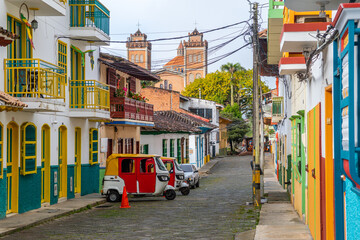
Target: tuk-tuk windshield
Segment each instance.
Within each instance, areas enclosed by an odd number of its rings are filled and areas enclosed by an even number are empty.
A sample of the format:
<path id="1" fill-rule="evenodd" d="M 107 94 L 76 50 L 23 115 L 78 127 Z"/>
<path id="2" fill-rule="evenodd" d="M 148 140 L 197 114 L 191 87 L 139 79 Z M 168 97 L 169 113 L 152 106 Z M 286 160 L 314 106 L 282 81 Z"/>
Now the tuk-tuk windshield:
<path id="1" fill-rule="evenodd" d="M 160 170 L 167 171 L 167 170 L 164 164 L 160 158 L 159 157 L 155 157 L 156 162 Z"/>
<path id="2" fill-rule="evenodd" d="M 179 171 L 183 171 L 176 160 L 174 161 L 176 169 Z"/>

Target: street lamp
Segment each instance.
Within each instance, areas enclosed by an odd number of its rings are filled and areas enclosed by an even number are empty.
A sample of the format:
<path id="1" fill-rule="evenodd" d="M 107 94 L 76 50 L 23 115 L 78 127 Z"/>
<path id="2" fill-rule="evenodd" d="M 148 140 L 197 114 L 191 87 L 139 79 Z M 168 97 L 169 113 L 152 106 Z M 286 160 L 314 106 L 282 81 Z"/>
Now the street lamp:
<path id="1" fill-rule="evenodd" d="M 34 18 L 32 22 L 31 21 L 31 26 L 33 30 L 34 28 L 34 32 L 38 27 L 38 23 L 36 19 L 35 18 L 35 11 L 40 10 L 37 8 L 31 8 L 29 9 L 34 11 Z"/>

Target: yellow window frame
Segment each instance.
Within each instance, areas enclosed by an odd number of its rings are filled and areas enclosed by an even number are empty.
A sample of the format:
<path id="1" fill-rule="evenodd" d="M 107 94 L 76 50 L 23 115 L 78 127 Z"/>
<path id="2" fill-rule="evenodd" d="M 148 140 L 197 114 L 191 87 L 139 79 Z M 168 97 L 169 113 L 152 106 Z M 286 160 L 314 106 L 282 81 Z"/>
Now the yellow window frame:
<path id="1" fill-rule="evenodd" d="M 25 175 L 38 173 L 37 172 L 37 130 L 36 125 L 30 122 L 26 122 L 28 123 L 24 123 L 21 127 L 21 148 L 20 153 L 21 151 L 20 162 L 20 171 L 21 175 Z M 32 141 L 27 140 L 26 132 L 26 128 L 30 126 L 33 126 L 35 130 L 34 135 L 35 133 L 34 139 L 36 140 Z M 28 145 L 34 145 L 34 155 L 31 155 L 27 156 L 26 146 Z M 35 160 L 34 165 L 34 169 L 31 171 L 27 171 L 27 162 L 33 159 Z"/>
<path id="2" fill-rule="evenodd" d="M 98 133 L 98 129 L 94 128 L 90 128 L 89 131 L 89 164 L 91 165 L 98 164 L 99 158 L 98 149 L 99 151 L 99 146 L 98 141 L 99 137 Z M 95 131 L 97 132 L 97 138 L 95 141 L 93 137 Z M 97 156 L 97 160 L 94 160 L 93 158 L 93 154 L 96 154 Z M 94 143 L 97 143 L 97 148 L 95 151 L 94 148 Z"/>
<path id="3" fill-rule="evenodd" d="M 68 57 L 67 48 L 67 44 L 64 42 L 60 40 L 58 40 L 58 66 L 59 66 L 64 69 L 65 77 L 65 82 L 67 85 L 67 55 Z"/>
<path id="4" fill-rule="evenodd" d="M 85 65 L 82 65 L 82 58 L 81 54 L 76 51 L 71 47 L 70 55 L 71 59 L 71 80 L 85 80 Z"/>
<path id="5" fill-rule="evenodd" d="M 10 26 L 8 26 L 8 30 L 16 34 L 20 35 L 25 36 L 25 37 L 21 39 L 21 54 L 20 58 L 32 58 L 33 56 L 33 49 L 31 45 L 32 44 L 27 44 L 28 36 L 25 23 L 24 23 L 18 18 L 10 14 L 7 14 L 7 24 L 8 22 L 8 18 L 12 19 L 11 20 Z M 17 40 L 14 40 L 7 48 L 11 50 L 10 55 L 8 51 L 8 58 L 12 59 L 16 59 L 15 52 L 15 48 L 13 47 L 14 43 Z M 15 22 L 17 22 L 21 24 L 21 33 L 17 33 L 13 28 L 15 26 Z M 31 28 L 30 31 L 33 37 L 33 32 Z M 29 51 L 29 55 L 27 57 L 27 55 L 28 50 Z"/>
<path id="6" fill-rule="evenodd" d="M 3 125 L 0 121 L 0 130 L 1 128 L 0 133 L 0 179 L 4 178 L 3 177 L 3 167 L 4 169 L 3 162 L 3 132 L 4 130 Z"/>

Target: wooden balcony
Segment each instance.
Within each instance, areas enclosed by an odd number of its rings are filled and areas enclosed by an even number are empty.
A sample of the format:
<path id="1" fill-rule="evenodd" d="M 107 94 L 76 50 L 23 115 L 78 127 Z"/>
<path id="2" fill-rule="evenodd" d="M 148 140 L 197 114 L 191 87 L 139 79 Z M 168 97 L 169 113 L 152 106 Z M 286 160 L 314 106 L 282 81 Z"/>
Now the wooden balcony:
<path id="1" fill-rule="evenodd" d="M 153 122 L 153 105 L 140 101 L 125 97 L 111 97 L 110 100 L 110 118 L 123 119 L 148 122 Z"/>

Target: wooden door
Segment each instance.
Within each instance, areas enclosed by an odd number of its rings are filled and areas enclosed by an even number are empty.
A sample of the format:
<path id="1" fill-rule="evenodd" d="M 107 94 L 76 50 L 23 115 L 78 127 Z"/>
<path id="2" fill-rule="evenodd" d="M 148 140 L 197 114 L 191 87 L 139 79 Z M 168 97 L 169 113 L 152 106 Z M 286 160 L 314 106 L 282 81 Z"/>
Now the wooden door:
<path id="1" fill-rule="evenodd" d="M 108 139 L 107 154 L 107 159 L 113 152 L 113 140 L 112 139 Z"/>
<path id="2" fill-rule="evenodd" d="M 60 126 L 58 132 L 58 192 L 59 192 L 58 196 L 59 198 L 68 196 L 67 195 L 67 128 L 64 126 Z"/>
<path id="3" fill-rule="evenodd" d="M 75 128 L 75 160 L 74 179 L 74 187 L 75 193 L 80 193 L 81 191 L 81 128 Z"/>
<path id="4" fill-rule="evenodd" d="M 321 118 L 320 103 L 308 113 L 308 220 L 310 231 L 314 239 L 315 240 L 321 239 L 321 208 L 320 204 L 321 200 L 321 190 L 320 186 L 321 182 L 321 173 L 320 169 L 321 153 Z"/>
<path id="5" fill-rule="evenodd" d="M 19 182 L 19 165 L 18 167 L 19 157 L 18 153 L 19 151 L 19 126 L 14 122 L 10 122 L 7 127 L 7 175 L 6 173 L 7 181 L 7 206 L 6 213 L 14 213 L 18 212 L 18 198 L 19 188 L 18 190 Z"/>
<path id="6" fill-rule="evenodd" d="M 47 124 L 42 127 L 41 150 L 41 201 L 42 203 L 46 202 L 50 202 L 50 128 Z"/>

